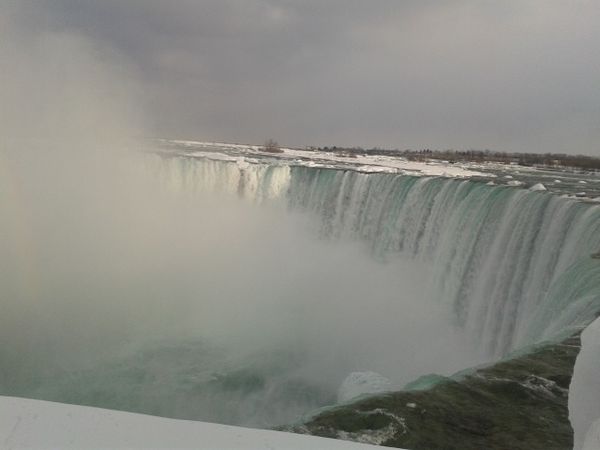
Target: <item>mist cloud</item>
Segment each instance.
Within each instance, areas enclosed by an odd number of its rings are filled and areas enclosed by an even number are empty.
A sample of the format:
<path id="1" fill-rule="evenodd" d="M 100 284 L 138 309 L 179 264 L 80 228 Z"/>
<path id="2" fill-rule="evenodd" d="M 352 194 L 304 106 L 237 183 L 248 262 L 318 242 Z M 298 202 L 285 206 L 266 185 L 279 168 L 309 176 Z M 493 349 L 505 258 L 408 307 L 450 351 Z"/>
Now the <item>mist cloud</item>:
<path id="1" fill-rule="evenodd" d="M 12 219 L 0 221 L 0 279 L 3 313 L 0 320 L 0 392 L 5 394 L 87 404 L 171 416 L 266 426 L 292 420 L 312 407 L 323 405 L 327 397 L 295 407 L 285 395 L 295 382 L 305 383 L 335 397 L 336 390 L 349 372 L 372 370 L 384 374 L 397 388 L 427 372 L 448 374 L 480 360 L 465 336 L 453 327 L 447 307 L 423 296 L 429 269 L 413 261 L 393 260 L 385 264 L 374 261 L 366 250 L 355 243 L 318 241 L 311 232 L 311 219 L 272 205 L 255 206 L 236 198 L 197 195 L 188 196 L 163 190 L 143 155 L 109 154 L 110 158 L 76 158 L 57 152 L 6 152 L 3 165 L 9 168 L 20 203 L 12 203 L 4 190 L 0 196 L 0 204 Z M 269 374 L 259 392 L 215 391 L 213 398 L 202 379 L 238 369 Z M 165 348 L 170 352 L 164 363 L 151 355 Z M 218 357 L 202 351 L 215 347 Z M 257 403 L 264 406 L 264 411 L 254 411 Z"/>
<path id="2" fill-rule="evenodd" d="M 250 141 L 276 128 L 287 140 L 366 138 L 366 131 L 345 135 L 357 118 L 345 102 L 367 105 L 383 91 L 363 91 L 362 87 L 375 88 L 383 72 L 373 69 L 374 49 L 386 35 L 386 27 L 378 28 L 381 37 L 363 30 L 370 21 L 384 24 L 392 18 L 385 9 L 371 11 L 357 3 L 338 17 L 339 4 L 253 2 L 177 3 L 173 8 L 162 2 L 3 2 L 0 55 L 3 63 L 0 90 L 0 281 L 2 305 L 0 320 L 0 386 L 3 394 L 34 395 L 63 382 L 67 398 L 72 392 L 69 375 L 130 355 L 135 365 L 136 351 L 155 342 L 179 343 L 193 338 L 222 344 L 231 358 L 286 349 L 304 356 L 298 375 L 333 392 L 347 374 L 356 370 L 377 370 L 399 386 L 424 372 L 449 372 L 468 365 L 473 353 L 452 327 L 441 305 L 416 300 L 427 277 L 426 269 L 398 260 L 386 265 L 375 262 L 357 245 L 319 243 L 288 211 L 244 205 L 239 199 L 175 197 L 164 191 L 147 165 L 149 155 L 122 151 L 132 137 L 157 133 Z M 419 17 L 420 7 L 402 9 L 409 17 Z M 354 51 L 358 69 L 343 55 Z M 307 20 L 319 10 L 318 21 Z M 167 413 L 178 415 L 177 404 Z M 162 367 L 150 375 L 160 378 Z"/>

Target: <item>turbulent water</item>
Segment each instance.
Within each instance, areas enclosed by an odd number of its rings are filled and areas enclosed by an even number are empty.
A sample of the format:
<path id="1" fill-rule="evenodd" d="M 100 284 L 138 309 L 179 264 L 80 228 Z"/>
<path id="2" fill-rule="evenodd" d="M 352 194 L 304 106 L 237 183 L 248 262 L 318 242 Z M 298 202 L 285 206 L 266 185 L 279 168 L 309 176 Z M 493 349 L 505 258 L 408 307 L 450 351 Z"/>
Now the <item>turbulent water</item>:
<path id="1" fill-rule="evenodd" d="M 14 240 L 2 244 L 17 255 L 36 254 L 44 269 L 33 284 L 26 258 L 4 259 L 2 263 L 24 279 L 25 290 L 19 288 L 19 277 L 1 274 L 5 298 L 12 297 L 1 334 L 14 344 L 1 349 L 0 393 L 54 400 L 168 416 L 265 427 L 293 422 L 313 410 L 337 402 L 340 387 L 360 373 L 389 378 L 393 390 L 427 373 L 450 374 L 471 365 L 503 357 L 512 351 L 545 339 L 558 339 L 590 321 L 600 308 L 600 264 L 589 256 L 600 248 L 600 206 L 562 198 L 546 193 L 473 181 L 297 166 L 271 158 L 267 163 L 146 154 L 142 170 L 168 197 L 128 192 L 129 175 L 108 186 L 99 170 L 86 179 L 72 170 L 63 172 L 63 188 L 47 193 L 48 180 L 54 184 L 56 176 L 44 166 L 32 176 L 36 189 L 23 184 L 21 195 L 36 206 L 27 247 Z M 23 238 L 25 228 L 18 222 L 6 234 Z M 10 190 L 4 190 L 5 205 L 11 206 Z M 78 189 L 96 181 L 94 189 Z M 184 202 L 172 208 L 171 199 Z M 206 195 L 220 199 L 207 203 Z"/>
<path id="2" fill-rule="evenodd" d="M 364 174 L 356 171 L 225 162 L 188 158 L 166 158 L 160 164 L 161 179 L 173 188 L 185 191 L 219 190 L 235 193 L 253 202 L 280 200 L 293 210 L 308 211 L 318 217 L 322 237 L 366 241 L 378 257 L 399 253 L 433 268 L 427 296 L 451 306 L 456 324 L 465 329 L 484 357 L 500 357 L 515 349 L 544 340 L 564 336 L 577 327 L 589 322 L 600 308 L 600 264 L 589 256 L 600 248 L 600 207 L 524 189 L 442 178 L 416 177 L 388 174 Z"/>

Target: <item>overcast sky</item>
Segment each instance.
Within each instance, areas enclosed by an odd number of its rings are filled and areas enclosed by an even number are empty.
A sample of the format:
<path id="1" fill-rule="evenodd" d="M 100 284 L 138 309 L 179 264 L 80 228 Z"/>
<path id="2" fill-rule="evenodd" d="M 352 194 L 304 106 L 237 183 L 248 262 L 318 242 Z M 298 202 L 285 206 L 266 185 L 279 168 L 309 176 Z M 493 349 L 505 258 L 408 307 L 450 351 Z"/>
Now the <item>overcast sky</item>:
<path id="1" fill-rule="evenodd" d="M 281 0 L 0 0 L 0 5 L 10 12 L 11 25 L 22 39 L 53 33 L 77 34 L 113 54 L 134 73 L 138 93 L 154 135 L 204 140 L 259 143 L 271 137 L 286 145 L 337 145 L 397 148 L 473 148 L 514 151 L 585 153 L 600 156 L 600 0 L 436 0 Z"/>

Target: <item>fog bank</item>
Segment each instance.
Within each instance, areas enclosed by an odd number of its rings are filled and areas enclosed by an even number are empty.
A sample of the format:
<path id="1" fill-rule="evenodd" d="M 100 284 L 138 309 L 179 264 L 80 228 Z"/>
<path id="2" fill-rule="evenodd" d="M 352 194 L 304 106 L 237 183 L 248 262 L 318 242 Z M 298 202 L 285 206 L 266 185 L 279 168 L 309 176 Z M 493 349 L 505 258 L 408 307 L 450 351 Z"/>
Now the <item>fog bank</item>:
<path id="1" fill-rule="evenodd" d="M 277 377 L 300 379 L 325 395 L 301 406 L 320 405 L 333 395 L 349 371 L 379 371 L 398 387 L 424 372 L 451 372 L 465 366 L 471 353 L 459 334 L 453 330 L 441 305 L 427 303 L 420 295 L 429 275 L 424 267 L 397 259 L 385 265 L 374 261 L 359 244 L 321 242 L 311 233 L 308 218 L 291 214 L 279 205 L 252 206 L 232 197 L 181 196 L 164 191 L 147 167 L 145 156 L 135 150 L 132 138 L 149 133 L 136 89 L 136 74 L 118 53 L 74 32 L 46 31 L 30 34 L 15 26 L 17 16 L 29 10 L 10 7 L 2 19 L 0 57 L 4 62 L 0 94 L 0 296 L 2 303 L 0 322 L 0 393 L 106 405 L 95 393 L 78 387 L 77 380 L 98 374 L 99 391 L 109 397 L 124 387 L 119 376 L 103 385 L 106 368 L 114 364 L 136 365 L 147 349 L 168 348 L 175 361 L 174 366 L 142 364 L 144 376 L 137 381 L 142 393 L 148 378 L 165 380 L 155 397 L 142 396 L 118 407 L 165 415 L 202 418 L 213 406 L 203 397 L 190 407 L 189 394 L 178 396 L 177 354 L 191 342 L 217 349 L 216 362 L 206 361 L 214 351 L 193 356 L 198 372 L 214 373 L 285 353 L 294 363 L 278 372 Z M 221 420 L 248 423 L 248 417 L 225 417 Z M 277 413 L 272 411 L 254 423 L 265 424 Z M 253 416 L 253 402 L 247 408 L 232 406 Z M 258 394 L 265 398 L 269 383 Z M 244 402 L 244 391 L 234 400 Z"/>

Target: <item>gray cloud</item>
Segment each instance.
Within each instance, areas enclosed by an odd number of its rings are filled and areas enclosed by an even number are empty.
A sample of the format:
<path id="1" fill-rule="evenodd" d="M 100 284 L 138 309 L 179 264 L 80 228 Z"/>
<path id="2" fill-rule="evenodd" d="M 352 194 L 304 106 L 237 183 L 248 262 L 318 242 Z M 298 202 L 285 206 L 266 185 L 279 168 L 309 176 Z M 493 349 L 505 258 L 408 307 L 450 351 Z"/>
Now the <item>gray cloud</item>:
<path id="1" fill-rule="evenodd" d="M 498 150 L 600 154 L 600 26 L 600 4 L 595 1 L 532 0 L 499 2 L 467 0 L 447 1 L 322 1 L 228 0 L 222 1 L 55 0 L 4 2 L 19 13 L 12 16 L 24 37 L 46 30 L 75 32 L 114 50 L 138 71 L 140 88 L 157 135 L 258 143 L 271 136 L 288 145 L 356 145 L 407 148 L 488 148 Z"/>

